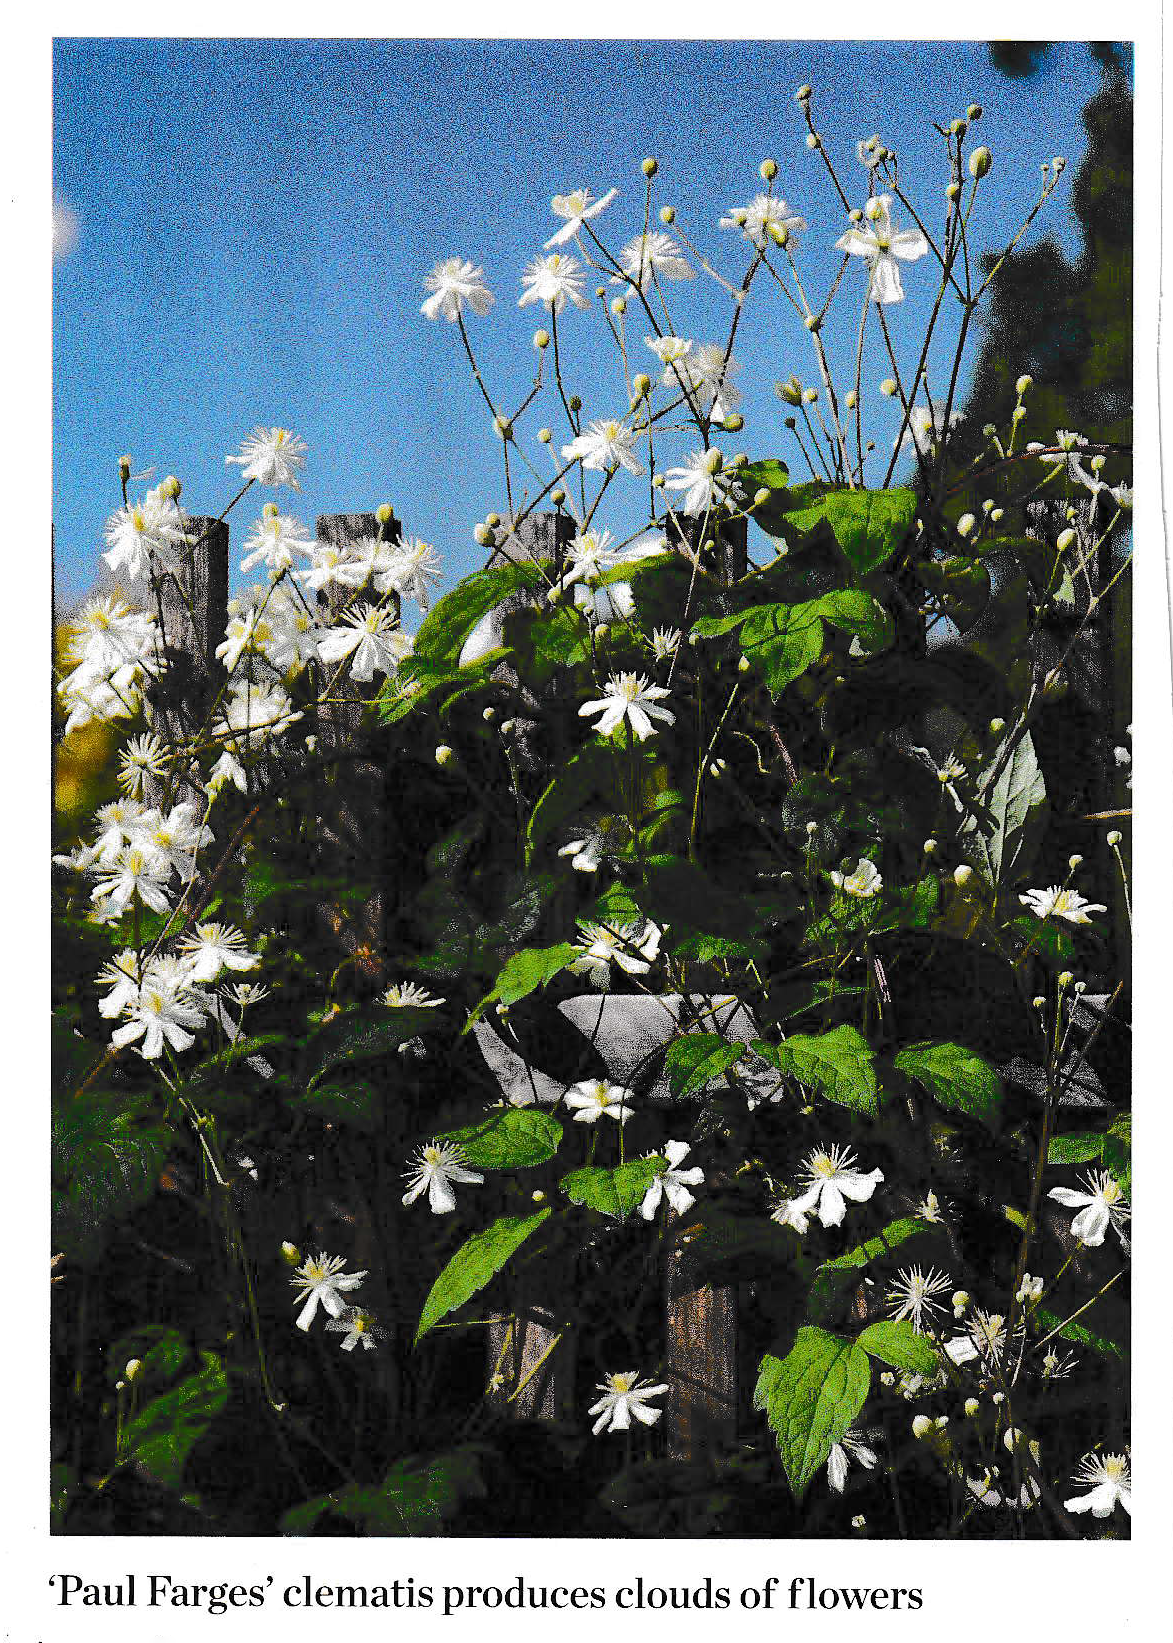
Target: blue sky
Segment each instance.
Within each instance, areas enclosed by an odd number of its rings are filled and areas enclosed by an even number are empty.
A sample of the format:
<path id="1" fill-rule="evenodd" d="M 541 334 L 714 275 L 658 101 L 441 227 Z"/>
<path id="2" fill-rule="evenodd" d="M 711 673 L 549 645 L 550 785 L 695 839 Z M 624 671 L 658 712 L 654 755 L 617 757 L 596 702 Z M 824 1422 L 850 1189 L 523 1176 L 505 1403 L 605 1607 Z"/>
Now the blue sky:
<path id="1" fill-rule="evenodd" d="M 1086 46 L 1061 43 L 1031 80 L 1008 80 L 991 69 L 985 44 L 956 42 L 75 40 L 55 43 L 54 194 L 76 216 L 75 244 L 55 267 L 54 364 L 57 591 L 64 604 L 86 591 L 97 568 L 105 517 L 119 502 L 115 459 L 126 450 L 139 468 L 179 474 L 190 511 L 218 513 L 236 486 L 223 458 L 256 423 L 293 427 L 311 446 L 300 495 L 279 494 L 304 519 L 391 502 L 409 530 L 437 544 L 451 580 L 480 563 L 471 527 L 504 501 L 500 456 L 454 327 L 421 317 L 422 278 L 438 258 L 460 253 L 483 265 L 498 306 L 469 325 L 489 385 L 511 409 L 532 383 L 535 308 L 517 309 L 520 271 L 556 226 L 549 198 L 577 186 L 621 194 L 597 225 L 612 248 L 642 228 L 644 154 L 659 158 L 656 203 L 672 202 L 689 237 L 731 278 L 746 267 L 736 235 L 716 229 L 717 215 L 757 193 L 762 156 L 778 159 L 780 191 L 811 225 L 800 255 L 814 291 L 825 291 L 839 264 L 829 246 L 846 225 L 817 156 L 808 153 L 793 91 L 804 80 L 815 84 L 817 120 L 849 189 L 867 195 L 853 143 L 876 130 L 901 153 L 901 182 L 922 200 L 941 200 L 939 140 L 930 128 L 980 101 L 995 166 L 982 191 L 982 245 L 1006 240 L 1037 187 L 1040 160 L 1064 153 L 1072 167 L 1039 228 L 1077 246 L 1066 196 L 1085 141 L 1079 113 L 1100 79 Z M 727 445 L 797 463 L 771 384 L 793 370 L 812 379 L 811 344 L 764 285 L 751 296 L 737 341 L 747 428 Z M 563 316 L 567 374 L 590 416 L 625 409 L 613 351 L 598 312 Z M 705 278 L 668 289 L 680 334 L 724 342 L 729 302 Z M 904 272 L 908 301 L 887 312 L 905 371 L 935 288 L 929 258 Z M 841 359 L 853 353 L 864 271 L 853 261 L 827 327 L 828 347 Z M 633 484 L 605 521 L 627 531 L 647 491 Z M 873 393 L 877 446 L 890 448 L 897 418 Z M 253 492 L 232 518 L 238 548 L 264 499 Z M 523 423 L 518 436 L 537 461 L 536 427 L 555 423 L 553 406 Z M 638 320 L 628 330 L 634 370 L 651 363 Z M 889 372 L 868 349 L 864 385 Z M 930 383 L 944 376 L 944 358 L 930 361 Z"/>

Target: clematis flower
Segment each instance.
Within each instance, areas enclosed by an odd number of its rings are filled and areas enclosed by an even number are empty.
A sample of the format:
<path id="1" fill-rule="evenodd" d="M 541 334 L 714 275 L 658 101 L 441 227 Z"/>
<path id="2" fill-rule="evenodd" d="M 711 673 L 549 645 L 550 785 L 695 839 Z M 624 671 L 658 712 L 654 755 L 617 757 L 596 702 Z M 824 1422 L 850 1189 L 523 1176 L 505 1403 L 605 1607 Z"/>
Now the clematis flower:
<path id="1" fill-rule="evenodd" d="M 573 869 L 582 872 L 592 873 L 598 870 L 601 864 L 597 842 L 584 839 L 575 839 L 558 849 L 558 856 L 570 858 Z"/>
<path id="2" fill-rule="evenodd" d="M 959 1365 L 979 1359 L 985 1364 L 1001 1362 L 1007 1344 L 1007 1322 L 1003 1314 L 991 1313 L 979 1308 L 966 1326 L 966 1332 L 945 1342 L 944 1350 L 952 1362 Z M 1021 1322 L 1014 1331 L 1015 1343 L 1022 1339 L 1023 1329 Z"/>
<path id="3" fill-rule="evenodd" d="M 562 244 L 579 233 L 584 222 L 592 219 L 602 212 L 617 196 L 618 190 L 613 188 L 600 199 L 593 199 L 589 191 L 585 189 L 575 190 L 567 194 L 554 196 L 550 206 L 555 215 L 564 219 L 562 226 L 544 243 L 546 249 Z"/>
<path id="4" fill-rule="evenodd" d="M 345 1273 L 346 1259 L 320 1252 L 306 1259 L 289 1279 L 295 1290 L 295 1303 L 304 1302 L 296 1319 L 296 1326 L 307 1333 L 320 1305 L 333 1318 L 341 1318 L 349 1309 L 342 1295 L 355 1290 L 368 1275 L 365 1270 L 354 1273 Z"/>
<path id="5" fill-rule="evenodd" d="M 641 1380 L 637 1370 L 608 1374 L 604 1382 L 597 1383 L 597 1389 L 604 1395 L 588 1409 L 588 1414 L 599 1416 L 592 1428 L 592 1434 L 597 1435 L 604 1431 L 625 1431 L 630 1429 L 631 1416 L 646 1426 L 654 1425 L 661 1417 L 662 1411 L 651 1407 L 650 1400 L 668 1391 L 667 1384 L 653 1385 Z"/>
<path id="6" fill-rule="evenodd" d="M 121 916 L 134 898 L 157 913 L 169 913 L 171 906 L 166 887 L 171 876 L 170 864 L 161 863 L 142 848 L 126 846 L 109 866 L 104 877 L 100 878 L 91 892 L 91 900 L 102 904 L 103 910 L 115 918 Z"/>
<path id="7" fill-rule="evenodd" d="M 412 652 L 412 638 L 403 632 L 393 609 L 366 603 L 348 611 L 340 624 L 326 633 L 318 647 L 322 661 L 333 664 L 349 657 L 349 674 L 357 682 L 370 682 L 376 671 L 388 675 L 393 674 L 401 661 Z"/>
<path id="8" fill-rule="evenodd" d="M 581 309 L 587 309 L 590 304 L 583 291 L 584 270 L 575 256 L 553 251 L 550 255 L 535 257 L 527 266 L 523 275 L 524 291 L 518 302 L 519 306 L 540 303 L 547 304 L 555 314 L 563 310 L 568 300 Z"/>
<path id="9" fill-rule="evenodd" d="M 142 794 L 144 784 L 148 777 L 158 778 L 165 774 L 171 755 L 163 742 L 157 735 L 146 733 L 130 739 L 120 752 L 117 782 L 122 791 L 129 796 L 138 797 Z"/>
<path id="10" fill-rule="evenodd" d="M 898 263 L 914 261 L 928 253 L 928 241 L 919 230 L 893 231 L 891 219 L 892 197 L 886 193 L 870 198 L 864 210 L 871 227 L 853 226 L 835 242 L 835 249 L 866 258 L 871 268 L 867 298 L 882 305 L 904 300 L 904 293 Z"/>
<path id="11" fill-rule="evenodd" d="M 297 561 L 296 555 L 312 556 L 314 543 L 305 527 L 292 516 L 274 512 L 269 513 L 257 522 L 252 534 L 245 542 L 246 557 L 241 561 L 240 571 L 247 572 L 262 563 L 273 575 L 292 567 Z"/>
<path id="12" fill-rule="evenodd" d="M 931 455 L 935 450 L 945 425 L 945 411 L 943 405 L 931 410 L 926 406 L 917 405 L 910 410 L 905 428 L 899 442 L 899 450 L 913 444 L 923 457 Z M 952 411 L 949 416 L 949 428 L 955 426 L 962 418 L 962 412 Z"/>
<path id="13" fill-rule="evenodd" d="M 1120 1185 L 1108 1171 L 1090 1171 L 1086 1177 L 1086 1190 L 1082 1192 L 1063 1187 L 1052 1188 L 1047 1195 L 1065 1207 L 1080 1210 L 1071 1223 L 1071 1234 L 1088 1247 L 1098 1247 L 1103 1243 L 1110 1224 L 1118 1233 L 1130 1213 L 1127 1200 Z"/>
<path id="14" fill-rule="evenodd" d="M 307 450 L 304 440 L 284 428 L 259 426 L 242 442 L 240 454 L 226 457 L 226 463 L 242 466 L 242 477 L 272 486 L 287 485 L 295 489 L 301 488 L 295 474 L 304 466 Z"/>
<path id="15" fill-rule="evenodd" d="M 677 628 L 667 629 L 661 627 L 653 630 L 652 639 L 653 653 L 656 660 L 668 660 L 677 653 L 683 636 L 681 630 Z"/>
<path id="16" fill-rule="evenodd" d="M 438 1008 L 446 1002 L 444 997 L 431 995 L 427 990 L 415 983 L 401 982 L 388 987 L 381 996 L 382 1001 L 388 1008 Z"/>
<path id="17" fill-rule="evenodd" d="M 485 1176 L 467 1168 L 464 1150 L 452 1142 L 434 1140 L 422 1147 L 412 1160 L 415 1167 L 406 1173 L 405 1178 L 409 1183 L 409 1190 L 403 1195 L 402 1202 L 405 1206 L 412 1204 L 427 1190 L 429 1206 L 433 1214 L 448 1213 L 455 1209 L 456 1201 L 451 1182 L 482 1184 Z"/>
<path id="18" fill-rule="evenodd" d="M 687 280 L 695 277 L 695 272 L 686 259 L 679 245 L 673 237 L 659 230 L 635 236 L 620 251 L 617 259 L 627 279 L 622 276 L 612 276 L 612 283 L 631 283 L 645 292 L 655 279 Z"/>
<path id="19" fill-rule="evenodd" d="M 197 982 L 210 982 L 215 980 L 223 970 L 246 971 L 255 968 L 260 961 L 259 955 L 248 951 L 243 933 L 233 925 L 215 922 L 197 925 L 193 933 L 183 938 L 179 945 L 180 951 L 190 958 L 192 979 Z"/>
<path id="20" fill-rule="evenodd" d="M 809 1217 L 813 1212 L 824 1226 L 840 1225 L 844 1218 L 847 1200 L 863 1203 L 871 1198 L 877 1185 L 885 1179 L 879 1168 L 865 1174 L 855 1169 L 855 1154 L 849 1149 L 833 1145 L 826 1149 L 815 1149 L 809 1155 L 803 1167 L 806 1179 L 804 1189 L 796 1198 L 779 1202 L 771 1216 L 778 1224 L 791 1226 L 802 1235 L 806 1232 Z"/>
<path id="21" fill-rule="evenodd" d="M 576 1122 L 594 1124 L 602 1117 L 610 1117 L 623 1126 L 631 1116 L 633 1092 L 625 1087 L 602 1080 L 584 1080 L 572 1086 L 564 1096 L 565 1106 L 574 1112 Z"/>
<path id="22" fill-rule="evenodd" d="M 201 1027 L 206 1019 L 205 1010 L 200 1007 L 200 996 L 185 986 L 146 981 L 136 998 L 125 1006 L 129 1020 L 111 1035 L 111 1044 L 118 1049 L 133 1043 L 144 1060 L 159 1059 L 165 1043 L 177 1051 L 185 1051 L 194 1043 L 194 1034 L 188 1029 Z"/>
<path id="23" fill-rule="evenodd" d="M 479 316 L 487 315 L 494 302 L 493 295 L 484 283 L 483 267 L 473 265 L 470 261 L 454 256 L 439 262 L 425 278 L 424 285 L 430 294 L 421 306 L 421 312 L 431 320 L 442 316 L 454 322 L 459 318 L 465 303 Z"/>
<path id="24" fill-rule="evenodd" d="M 126 505 L 108 518 L 105 529 L 108 550 L 102 556 L 113 571 L 122 572 L 132 580 L 139 580 L 149 572 L 153 555 L 168 564 L 171 551 L 183 536 L 184 519 L 179 509 L 156 488 L 149 491 L 138 503 Z"/>
<path id="25" fill-rule="evenodd" d="M 684 1170 L 679 1167 L 690 1150 L 689 1143 L 669 1140 L 661 1150 L 668 1167 L 653 1179 L 639 1207 L 639 1214 L 647 1221 L 652 1221 L 662 1200 L 666 1195 L 673 1212 L 683 1215 L 695 1202 L 695 1195 L 688 1190 L 690 1186 L 704 1184 L 704 1171 L 699 1165 Z"/>
<path id="26" fill-rule="evenodd" d="M 765 247 L 768 227 L 772 224 L 792 235 L 808 228 L 805 220 L 795 213 L 782 198 L 760 193 L 746 207 L 732 209 L 719 219 L 719 227 L 741 229 L 760 250 Z"/>
<path id="27" fill-rule="evenodd" d="M 919 1266 L 899 1271 L 885 1298 L 892 1317 L 897 1320 L 910 1320 L 917 1331 L 922 1333 L 925 1320 L 945 1310 L 935 1297 L 951 1292 L 952 1280 L 947 1273 L 930 1268 L 925 1272 Z"/>
<path id="28" fill-rule="evenodd" d="M 1131 1516 L 1131 1473 L 1128 1454 L 1112 1453 L 1102 1456 L 1089 1452 L 1083 1458 L 1071 1481 L 1089 1492 L 1064 1501 L 1064 1510 L 1077 1514 L 1089 1512 L 1096 1518 L 1110 1517 L 1117 1503 Z"/>
<path id="29" fill-rule="evenodd" d="M 633 924 L 621 924 L 605 927 L 595 923 L 579 921 L 581 937 L 577 944 L 581 955 L 570 962 L 568 969 L 574 974 L 586 974 L 595 988 L 607 988 L 610 980 L 610 964 L 614 964 L 625 973 L 635 975 L 646 974 L 658 955 L 662 930 L 649 920 L 643 928 Z"/>
<path id="30" fill-rule="evenodd" d="M 666 687 L 652 685 L 644 674 L 624 673 L 607 680 L 604 698 L 582 704 L 578 716 L 601 715 L 593 728 L 601 735 L 609 735 L 626 719 L 637 739 L 642 741 L 657 733 L 651 720 L 655 718 L 670 725 L 675 723 L 675 714 L 659 704 L 670 694 Z"/>
<path id="31" fill-rule="evenodd" d="M 372 1314 L 357 1307 L 350 1307 L 326 1324 L 326 1331 L 344 1334 L 344 1338 L 340 1344 L 343 1352 L 352 1352 L 360 1345 L 366 1351 L 375 1350 L 379 1340 L 386 1338 L 386 1331 L 377 1324 Z"/>
<path id="32" fill-rule="evenodd" d="M 851 1459 L 867 1470 L 874 1469 L 879 1461 L 874 1450 L 863 1441 L 862 1434 L 850 1428 L 837 1443 L 833 1444 L 827 1459 L 827 1474 L 829 1486 L 837 1493 L 843 1493 Z"/>
<path id="33" fill-rule="evenodd" d="M 875 865 L 871 860 L 860 858 L 854 870 L 846 875 L 838 871 L 832 871 L 829 876 L 833 884 L 845 895 L 862 899 L 868 899 L 878 894 L 882 887 L 883 880 Z"/>
<path id="34" fill-rule="evenodd" d="M 721 422 L 740 401 L 741 395 L 730 379 L 741 367 L 733 357 L 727 357 L 725 347 L 716 343 L 695 344 L 680 364 L 665 371 L 664 382 L 670 385 L 678 372 L 706 415 Z"/>
<path id="35" fill-rule="evenodd" d="M 1039 919 L 1058 918 L 1075 925 L 1087 925 L 1091 923 L 1090 914 L 1107 911 L 1105 904 L 1093 904 L 1087 901 L 1074 889 L 1053 886 L 1046 889 L 1032 889 L 1019 897 L 1020 903 L 1029 908 Z"/>
<path id="36" fill-rule="evenodd" d="M 644 470 L 634 453 L 635 434 L 618 419 L 597 419 L 589 423 L 587 429 L 574 440 L 561 448 L 563 457 L 568 463 L 581 458 L 584 469 L 601 471 L 621 466 L 635 475 L 641 475 Z"/>
<path id="37" fill-rule="evenodd" d="M 726 487 L 721 475 L 722 456 L 718 450 L 700 450 L 690 454 L 683 465 L 668 469 L 664 479 L 668 488 L 685 492 L 681 505 L 684 513 L 693 516 L 700 515 L 721 502 Z"/>
<path id="38" fill-rule="evenodd" d="M 664 380 L 668 383 L 676 379 L 670 368 L 686 359 L 693 346 L 692 341 L 675 336 L 652 337 L 647 336 L 644 343 L 667 369 Z"/>

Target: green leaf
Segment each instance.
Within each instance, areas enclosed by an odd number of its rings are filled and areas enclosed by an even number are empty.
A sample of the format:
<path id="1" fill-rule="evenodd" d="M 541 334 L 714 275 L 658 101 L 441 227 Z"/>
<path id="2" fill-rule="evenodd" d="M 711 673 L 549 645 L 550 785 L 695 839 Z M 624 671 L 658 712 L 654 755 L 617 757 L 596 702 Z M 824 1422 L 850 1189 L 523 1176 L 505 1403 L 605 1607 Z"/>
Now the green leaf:
<path id="1" fill-rule="evenodd" d="M 750 463 L 739 470 L 739 480 L 751 492 L 763 488 L 773 491 L 781 491 L 786 489 L 789 483 L 789 470 L 786 464 L 780 460 L 772 458 L 765 458 Z"/>
<path id="2" fill-rule="evenodd" d="M 865 574 L 886 563 L 903 543 L 914 522 L 918 505 L 916 493 L 910 489 L 869 490 L 832 487 L 813 481 L 772 497 L 766 509 L 755 512 L 754 518 L 773 535 L 782 535 L 791 547 L 799 547 L 821 523 L 829 526 L 839 547 L 857 574 Z"/>
<path id="3" fill-rule="evenodd" d="M 826 594 L 809 605 L 795 608 L 813 610 L 833 626 L 857 636 L 865 649 L 871 652 L 880 650 L 891 644 L 894 636 L 894 624 L 887 610 L 870 594 L 861 589 L 843 589 Z"/>
<path id="4" fill-rule="evenodd" d="M 1063 1324 L 1059 1316 L 1041 1307 L 1035 1311 L 1034 1316 L 1044 1333 L 1055 1331 L 1060 1338 L 1083 1345 L 1103 1356 L 1125 1360 L 1130 1355 L 1127 1347 L 1107 1338 L 1096 1335 L 1081 1324 L 1073 1321 Z"/>
<path id="5" fill-rule="evenodd" d="M 562 1124 L 550 1114 L 531 1108 L 506 1107 L 490 1113 L 477 1123 L 458 1130 L 445 1132 L 445 1138 L 461 1147 L 467 1160 L 474 1168 L 493 1170 L 532 1167 L 547 1161 L 557 1152 L 563 1133 Z"/>
<path id="6" fill-rule="evenodd" d="M 163 1483 L 173 1488 L 180 1487 L 185 1464 L 193 1447 L 225 1405 L 228 1391 L 225 1373 L 220 1359 L 216 1354 L 205 1351 L 200 1354 L 204 1367 L 145 1405 L 123 1428 L 123 1452 Z"/>
<path id="7" fill-rule="evenodd" d="M 381 1060 L 415 1037 L 434 1031 L 443 1025 L 443 1017 L 435 1009 L 416 1007 L 389 1008 L 381 1003 L 347 1010 L 323 1024 L 305 1042 L 308 1067 L 314 1068 L 307 1084 L 307 1091 L 313 1091 L 331 1074 L 341 1071 L 345 1074 L 371 1060 Z"/>
<path id="8" fill-rule="evenodd" d="M 1132 1191 L 1131 1160 L 1131 1113 L 1123 1113 L 1114 1120 L 1104 1138 L 1102 1158 L 1105 1167 L 1121 1186 L 1127 1196 L 1131 1197 Z"/>
<path id="9" fill-rule="evenodd" d="M 993 765 L 978 773 L 976 784 L 980 799 L 977 815 L 966 816 L 959 833 L 966 856 L 994 887 L 1026 870 L 1044 819 L 1046 788 L 1030 734 L 1022 737 L 992 788 L 987 784 Z"/>
<path id="10" fill-rule="evenodd" d="M 862 1408 L 870 1389 L 871 1367 L 868 1354 L 855 1343 L 815 1326 L 800 1327 L 794 1347 L 783 1361 L 768 1354 L 762 1359 L 754 1395 L 754 1409 L 764 1410 L 779 1445 L 783 1466 L 795 1500 L 800 1500 L 819 1467 L 825 1463 L 834 1444 L 841 1440 Z"/>
<path id="11" fill-rule="evenodd" d="M 482 999 L 471 1013 L 464 1029 L 468 1031 L 490 1005 L 499 1002 L 509 1006 L 544 986 L 578 955 L 579 950 L 573 943 L 563 942 L 544 948 L 525 948 L 511 956 L 503 965 L 493 989 Z"/>
<path id="12" fill-rule="evenodd" d="M 373 1129 L 380 1120 L 384 1091 L 367 1082 L 337 1083 L 326 1081 L 290 1097 L 289 1105 L 296 1110 L 309 1112 L 335 1123 L 347 1124 L 363 1130 Z"/>
<path id="13" fill-rule="evenodd" d="M 748 660 L 762 670 L 772 695 L 777 698 L 781 691 L 816 661 L 823 651 L 824 634 L 816 600 L 805 604 L 793 605 L 779 604 L 757 607 L 747 613 L 741 632 L 741 648 Z"/>
<path id="14" fill-rule="evenodd" d="M 930 1340 L 916 1331 L 909 1320 L 882 1319 L 870 1324 L 858 1337 L 857 1344 L 873 1357 L 878 1358 L 893 1368 L 910 1373 L 925 1376 L 932 1376 L 939 1367 L 938 1356 Z"/>
<path id="15" fill-rule="evenodd" d="M 962 1112 L 993 1128 L 998 1122 L 1003 1094 L 1001 1079 L 996 1069 L 973 1051 L 954 1043 L 922 1042 L 905 1047 L 894 1057 L 894 1064 L 897 1069 L 917 1081 L 940 1106 L 947 1110 Z"/>
<path id="16" fill-rule="evenodd" d="M 683 1098 L 699 1090 L 735 1065 L 746 1052 L 743 1044 L 730 1044 L 718 1034 L 688 1034 L 671 1042 L 664 1061 L 673 1096 Z"/>
<path id="17" fill-rule="evenodd" d="M 940 561 L 923 561 L 918 563 L 916 572 L 922 582 L 944 602 L 947 613 L 961 631 L 965 631 L 973 625 L 984 610 L 990 595 L 990 575 L 984 564 L 961 556 L 953 556 Z"/>
<path id="18" fill-rule="evenodd" d="M 88 1091 L 55 1104 L 51 1122 L 53 1248 L 65 1251 L 71 1260 L 85 1266 L 101 1257 L 101 1233 L 105 1226 L 153 1196 L 172 1141 L 170 1129 L 147 1112 L 144 1097 Z"/>
<path id="19" fill-rule="evenodd" d="M 654 1156 L 632 1160 L 614 1168 L 587 1166 L 571 1172 L 558 1183 L 572 1202 L 616 1218 L 623 1218 L 639 1205 L 655 1177 L 666 1168 L 663 1158 Z"/>
<path id="20" fill-rule="evenodd" d="M 415 1337 L 416 1343 L 443 1317 L 464 1304 L 502 1268 L 512 1255 L 547 1219 L 552 1210 L 545 1208 L 532 1215 L 517 1217 L 500 1217 L 484 1229 L 472 1235 L 454 1254 L 434 1283 L 425 1303 Z"/>
<path id="21" fill-rule="evenodd" d="M 464 578 L 453 590 L 438 601 L 423 622 L 416 636 L 411 667 L 423 663 L 455 667 L 465 641 L 482 618 L 511 595 L 525 589 L 532 589 L 542 585 L 542 576 L 537 564 L 521 563 L 476 572 Z"/>
<path id="22" fill-rule="evenodd" d="M 826 1033 L 818 1035 L 793 1034 L 777 1046 L 766 1046 L 762 1053 L 785 1073 L 818 1090 L 825 1098 L 868 1116 L 877 1116 L 879 1111 L 878 1090 L 872 1051 L 867 1042 L 855 1027 L 845 1024 Z"/>
<path id="23" fill-rule="evenodd" d="M 318 1496 L 284 1513 L 279 1525 L 283 1535 L 311 1535 L 324 1515 L 362 1525 L 368 1535 L 380 1537 L 441 1535 L 444 1521 L 454 1515 L 466 1499 L 484 1499 L 486 1492 L 481 1463 L 489 1452 L 484 1445 L 471 1444 L 445 1454 L 408 1457 L 398 1462 L 379 1485 L 350 1484 L 328 1495 Z"/>
<path id="24" fill-rule="evenodd" d="M 620 749 L 608 741 L 596 738 L 589 741 L 558 770 L 534 806 L 527 829 L 527 859 L 535 846 L 574 815 L 603 789 L 614 787 L 616 776 L 626 772 L 627 762 Z"/>
<path id="25" fill-rule="evenodd" d="M 1081 1132 L 1053 1136 L 1048 1145 L 1047 1164 L 1068 1164 L 1084 1162 L 1101 1158 L 1105 1136 L 1098 1132 Z"/>
<path id="26" fill-rule="evenodd" d="M 911 1239 L 931 1231 L 930 1225 L 917 1217 L 904 1217 L 887 1224 L 878 1234 L 820 1266 L 810 1290 L 812 1317 L 830 1307 L 845 1284 L 851 1280 L 853 1273 L 875 1261 L 890 1255 L 899 1247 Z"/>

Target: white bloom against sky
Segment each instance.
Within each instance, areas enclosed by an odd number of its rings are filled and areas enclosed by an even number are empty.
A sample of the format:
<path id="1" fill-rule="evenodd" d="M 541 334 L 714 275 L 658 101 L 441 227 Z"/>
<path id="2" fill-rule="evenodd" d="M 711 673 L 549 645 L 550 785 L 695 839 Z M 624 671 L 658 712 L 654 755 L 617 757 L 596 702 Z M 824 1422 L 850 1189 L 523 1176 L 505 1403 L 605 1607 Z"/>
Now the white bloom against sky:
<path id="1" fill-rule="evenodd" d="M 793 211 L 782 198 L 760 193 L 745 207 L 729 209 L 719 220 L 719 227 L 739 229 L 760 249 L 767 246 L 766 230 L 768 224 L 773 224 L 793 235 L 805 230 L 807 225 L 803 218 Z"/>
<path id="2" fill-rule="evenodd" d="M 544 304 L 557 313 L 562 312 L 568 300 L 582 310 L 590 307 L 589 300 L 582 289 L 586 271 L 575 256 L 556 251 L 544 256 L 535 257 L 526 268 L 523 275 L 524 291 L 518 302 L 520 308 L 536 302 Z"/>
<path id="3" fill-rule="evenodd" d="M 578 234 L 584 222 L 594 219 L 616 198 L 618 190 L 613 188 L 600 198 L 595 200 L 588 189 L 578 189 L 564 195 L 555 195 L 550 203 L 554 215 L 564 220 L 562 224 L 545 243 L 546 250 L 562 244 Z"/>
<path id="4" fill-rule="evenodd" d="M 891 304 L 905 299 L 899 263 L 916 261 L 927 254 L 929 247 L 925 237 L 918 229 L 895 231 L 891 218 L 892 197 L 886 193 L 871 197 L 864 209 L 867 225 L 854 225 L 835 242 L 836 249 L 866 259 L 870 266 L 868 298 L 880 304 Z"/>
<path id="5" fill-rule="evenodd" d="M 435 265 L 423 282 L 429 294 L 421 306 L 421 312 L 429 319 L 443 317 L 455 323 L 466 304 L 480 317 L 487 315 L 495 300 L 485 283 L 483 268 L 459 257 L 450 257 Z"/>
<path id="6" fill-rule="evenodd" d="M 651 231 L 646 234 L 635 236 L 620 249 L 617 259 L 627 279 L 613 275 L 613 283 L 632 284 L 645 291 L 651 287 L 654 280 L 692 280 L 696 275 L 679 244 L 672 236 L 661 231 Z"/>
<path id="7" fill-rule="evenodd" d="M 633 474 L 642 474 L 644 470 L 635 453 L 635 433 L 619 419 L 610 418 L 591 421 L 584 432 L 562 447 L 563 459 L 568 462 L 581 458 L 584 469 L 601 471 L 621 466 Z"/>
<path id="8" fill-rule="evenodd" d="M 307 453 L 306 441 L 284 428 L 258 426 L 242 443 L 240 453 L 226 457 L 226 463 L 240 465 L 242 477 L 269 486 L 287 485 L 295 489 L 300 489 L 297 474 L 304 465 Z"/>

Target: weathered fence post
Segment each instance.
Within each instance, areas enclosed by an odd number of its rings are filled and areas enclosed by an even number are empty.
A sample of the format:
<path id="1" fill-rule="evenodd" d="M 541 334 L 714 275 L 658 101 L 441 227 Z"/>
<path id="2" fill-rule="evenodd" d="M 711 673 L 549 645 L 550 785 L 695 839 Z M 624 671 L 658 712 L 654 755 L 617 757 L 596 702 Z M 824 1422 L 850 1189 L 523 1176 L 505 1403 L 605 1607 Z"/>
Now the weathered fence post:
<path id="1" fill-rule="evenodd" d="M 689 1231 L 675 1229 L 667 1252 L 665 1336 L 665 1377 L 670 1388 L 665 1403 L 665 1427 L 669 1458 L 696 1462 L 709 1459 L 736 1438 L 738 1398 L 737 1363 L 737 1293 L 735 1287 L 698 1284 L 689 1252 Z"/>
<path id="2" fill-rule="evenodd" d="M 177 565 L 160 579 L 155 613 L 161 627 L 167 670 L 150 693 L 157 730 L 170 743 L 188 741 L 206 719 L 224 672 L 214 652 L 224 637 L 227 615 L 229 567 L 229 527 L 226 521 L 197 515 L 187 520 L 186 532 L 189 543 Z M 148 804 L 163 803 L 168 783 L 150 775 L 144 784 L 144 796 Z M 187 787 L 176 797 L 199 797 L 197 789 Z"/>
<path id="3" fill-rule="evenodd" d="M 693 516 L 670 513 L 666 520 L 666 534 L 669 545 L 682 545 L 694 552 L 700 552 L 701 565 L 726 585 L 731 585 L 747 574 L 748 566 L 748 547 L 747 520 L 743 517 L 715 524 L 701 516 Z M 715 550 L 706 555 L 702 550 L 705 541 L 713 541 Z"/>

